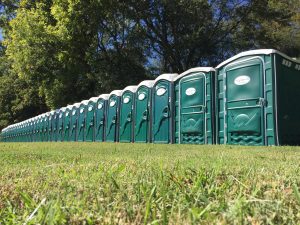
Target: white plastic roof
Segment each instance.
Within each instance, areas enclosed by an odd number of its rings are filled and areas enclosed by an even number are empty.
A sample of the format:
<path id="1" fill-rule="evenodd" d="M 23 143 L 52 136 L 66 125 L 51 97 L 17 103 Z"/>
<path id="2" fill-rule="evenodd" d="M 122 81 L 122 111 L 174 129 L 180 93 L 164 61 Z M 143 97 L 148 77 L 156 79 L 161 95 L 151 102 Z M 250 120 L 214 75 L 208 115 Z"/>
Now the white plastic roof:
<path id="1" fill-rule="evenodd" d="M 98 96 L 99 100 L 101 98 L 105 100 L 107 100 L 109 98 L 109 94 L 102 94 Z"/>
<path id="2" fill-rule="evenodd" d="M 78 108 L 80 107 L 80 103 L 77 103 L 73 104 L 73 107 Z"/>
<path id="3" fill-rule="evenodd" d="M 131 91 L 129 92 L 135 93 L 137 89 L 137 86 L 128 86 L 124 88 L 122 92 L 122 94 L 126 91 Z"/>
<path id="4" fill-rule="evenodd" d="M 175 81 L 191 73 L 200 72 L 213 72 L 216 70 L 212 67 L 195 67 L 197 68 L 192 68 L 178 75 L 174 80 Z"/>
<path id="5" fill-rule="evenodd" d="M 98 101 L 99 97 L 93 97 L 89 99 L 89 102 L 93 102 L 96 103 Z"/>
<path id="6" fill-rule="evenodd" d="M 140 83 L 139 84 L 137 87 L 138 88 L 142 86 L 145 86 L 149 88 L 152 88 L 155 82 L 154 80 L 147 80 L 143 81 Z"/>
<path id="7" fill-rule="evenodd" d="M 236 55 L 228 59 L 220 64 L 216 67 L 217 69 L 237 59 L 245 56 L 254 55 L 269 55 L 273 53 L 276 53 L 290 60 L 291 61 L 295 62 L 300 64 L 300 61 L 298 61 L 277 50 L 271 49 L 261 49 L 257 50 L 252 50 L 243 52 Z"/>
<path id="8" fill-rule="evenodd" d="M 69 105 L 65 108 L 69 109 L 72 109 L 73 105 Z"/>
<path id="9" fill-rule="evenodd" d="M 155 83 L 160 80 L 174 81 L 174 79 L 179 75 L 176 73 L 172 73 L 174 74 L 163 74 L 159 76 L 154 80 L 155 82 Z"/>
<path id="10" fill-rule="evenodd" d="M 83 105 L 81 104 L 86 105 L 87 105 L 89 101 L 90 100 L 83 100 L 83 102 L 82 100 L 80 104 Z"/>
<path id="11" fill-rule="evenodd" d="M 113 95 L 120 96 L 122 95 L 122 90 L 116 90 L 112 91 L 109 95 L 109 97 Z"/>
<path id="12" fill-rule="evenodd" d="M 60 111 L 65 112 L 67 108 L 68 107 L 62 107 L 60 110 Z"/>

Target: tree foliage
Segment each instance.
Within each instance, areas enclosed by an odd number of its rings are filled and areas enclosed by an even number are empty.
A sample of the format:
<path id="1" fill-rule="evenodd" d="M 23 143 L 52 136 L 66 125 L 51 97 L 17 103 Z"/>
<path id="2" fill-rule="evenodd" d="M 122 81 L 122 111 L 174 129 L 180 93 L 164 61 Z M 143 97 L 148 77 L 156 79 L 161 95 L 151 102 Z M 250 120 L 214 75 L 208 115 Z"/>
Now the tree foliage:
<path id="1" fill-rule="evenodd" d="M 145 79 L 152 79 L 161 72 L 181 72 L 195 66 L 214 66 L 237 52 L 257 48 L 275 48 L 295 57 L 300 57 L 300 2 L 296 0 L 172 0 L 143 0 L 139 1 L 105 0 L 6 0 L 0 2 L 0 27 L 3 31 L 4 39 L 0 46 L 0 127 L 36 115 L 41 112 L 59 107 L 117 89 L 121 89 L 128 85 L 136 84 Z"/>

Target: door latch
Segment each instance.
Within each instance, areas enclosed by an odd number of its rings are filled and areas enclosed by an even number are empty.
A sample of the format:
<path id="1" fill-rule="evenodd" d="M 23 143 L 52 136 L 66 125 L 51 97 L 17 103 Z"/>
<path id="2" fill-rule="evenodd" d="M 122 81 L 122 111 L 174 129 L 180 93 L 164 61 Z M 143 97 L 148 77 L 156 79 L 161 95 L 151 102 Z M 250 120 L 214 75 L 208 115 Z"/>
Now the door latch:
<path id="1" fill-rule="evenodd" d="M 265 98 L 259 98 L 258 101 L 258 105 L 262 107 L 266 107 L 268 102 L 267 101 Z"/>

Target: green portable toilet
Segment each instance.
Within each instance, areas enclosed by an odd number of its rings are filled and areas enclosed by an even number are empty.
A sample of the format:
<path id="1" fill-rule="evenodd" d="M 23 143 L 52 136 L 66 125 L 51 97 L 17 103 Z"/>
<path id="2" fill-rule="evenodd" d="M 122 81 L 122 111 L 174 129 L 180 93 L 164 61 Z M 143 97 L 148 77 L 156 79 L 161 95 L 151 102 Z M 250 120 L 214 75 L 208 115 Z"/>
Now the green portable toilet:
<path id="1" fill-rule="evenodd" d="M 63 141 L 64 123 L 64 116 L 66 108 L 67 107 L 61 107 L 63 108 L 59 109 L 58 116 L 58 125 L 57 140 L 58 142 L 62 142 Z"/>
<path id="2" fill-rule="evenodd" d="M 19 123 L 17 123 L 16 126 L 15 130 L 15 134 L 16 138 L 15 139 L 16 142 L 20 142 L 20 128 L 21 124 Z"/>
<path id="3" fill-rule="evenodd" d="M 38 118 L 34 117 L 32 119 L 32 142 L 36 142 L 37 136 L 37 119 Z"/>
<path id="4" fill-rule="evenodd" d="M 33 117 L 32 120 L 32 142 L 35 142 L 37 138 L 36 135 L 37 137 L 36 132 L 37 134 L 37 128 L 36 130 L 37 125 L 35 124 L 37 124 L 36 117 Z"/>
<path id="5" fill-rule="evenodd" d="M 37 140 L 38 142 L 42 142 L 43 132 L 42 133 L 43 127 L 43 121 L 42 114 L 38 116 L 37 121 L 37 129 L 38 131 L 37 136 Z"/>
<path id="6" fill-rule="evenodd" d="M 11 126 L 10 124 L 7 128 L 6 133 L 6 142 L 10 142 L 10 126 Z"/>
<path id="7" fill-rule="evenodd" d="M 174 132 L 175 136 L 175 143 L 192 144 L 213 144 L 214 142 L 214 94 L 214 87 L 215 69 L 211 67 L 196 67 L 188 70 L 176 77 L 174 81 L 175 99 L 174 103 L 175 105 L 175 128 Z"/>
<path id="8" fill-rule="evenodd" d="M 59 127 L 58 129 L 59 116 L 60 110 L 58 109 L 57 108 L 54 112 L 54 116 L 52 118 L 52 141 L 55 142 L 58 140 L 58 131 Z"/>
<path id="9" fill-rule="evenodd" d="M 38 124 L 37 117 L 33 117 L 33 125 L 31 126 L 33 126 L 32 130 L 33 128 L 32 133 L 33 133 L 32 138 L 32 142 L 36 142 L 38 138 L 38 126 L 37 122 Z"/>
<path id="10" fill-rule="evenodd" d="M 42 142 L 43 142 L 44 135 L 43 130 L 44 132 L 44 121 L 43 123 L 44 119 L 44 114 L 41 114 L 39 117 L 39 141 Z"/>
<path id="11" fill-rule="evenodd" d="M 13 124 L 12 127 L 11 134 L 12 132 L 12 142 L 16 142 L 16 128 L 17 124 Z"/>
<path id="12" fill-rule="evenodd" d="M 112 91 L 109 96 L 107 108 L 107 114 L 106 133 L 106 141 L 109 142 L 115 142 L 118 140 L 119 124 L 119 117 L 120 97 L 123 91 L 119 90 L 114 90 L 116 91 Z"/>
<path id="13" fill-rule="evenodd" d="M 88 100 L 85 100 L 81 102 L 79 107 L 78 122 L 77 137 L 77 141 L 81 142 L 85 141 L 85 126 L 86 114 L 88 102 Z"/>
<path id="14" fill-rule="evenodd" d="M 21 142 L 22 140 L 22 122 L 20 122 L 19 124 L 18 122 L 17 129 L 17 142 Z"/>
<path id="15" fill-rule="evenodd" d="M 63 119 L 64 119 L 63 125 L 64 123 L 63 130 L 64 128 L 63 135 L 63 141 L 66 142 L 70 141 L 71 122 L 72 107 L 73 107 L 72 105 L 68 105 L 65 110 Z"/>
<path id="16" fill-rule="evenodd" d="M 34 142 L 34 118 L 31 118 L 29 124 L 29 129 L 28 129 L 30 140 L 29 138 L 29 142 Z"/>
<path id="17" fill-rule="evenodd" d="M 90 142 L 95 141 L 95 112 L 98 99 L 98 97 L 93 97 L 89 99 L 88 102 L 86 113 L 85 128 L 85 141 Z"/>
<path id="18" fill-rule="evenodd" d="M 11 126 L 10 124 L 7 128 L 6 137 L 7 142 L 11 142 L 10 131 L 11 133 Z"/>
<path id="19" fill-rule="evenodd" d="M 28 120 L 26 120 L 23 122 L 22 129 L 22 142 L 27 142 L 27 124 Z"/>
<path id="20" fill-rule="evenodd" d="M 25 132 L 27 132 L 26 128 L 27 130 L 27 120 L 25 120 L 22 125 L 22 142 L 27 142 L 27 133 Z"/>
<path id="21" fill-rule="evenodd" d="M 217 101 L 216 105 L 217 109 L 217 142 L 221 144 L 244 145 L 300 145 L 300 119 L 299 121 L 300 109 L 299 101 L 300 97 L 300 62 L 293 59 L 278 51 L 271 49 L 262 49 L 260 50 L 254 50 L 241 53 L 229 59 L 217 66 Z"/>
<path id="22" fill-rule="evenodd" d="M 18 124 L 14 124 L 13 131 L 13 140 L 14 142 L 18 142 L 18 128 L 19 124 L 17 123 Z"/>
<path id="23" fill-rule="evenodd" d="M 137 86 L 127 86 L 122 92 L 120 104 L 120 110 L 119 131 L 119 142 L 133 142 L 134 138 L 134 122 L 135 118 L 134 117 L 135 95 L 137 88 Z"/>
<path id="24" fill-rule="evenodd" d="M 73 141 L 77 141 L 77 135 L 78 119 L 79 109 L 80 105 L 79 103 L 75 103 L 72 107 L 71 114 L 71 124 L 70 137 L 70 141 L 75 142 Z"/>
<path id="25" fill-rule="evenodd" d="M 53 130 L 52 126 L 52 122 L 54 114 L 54 111 L 50 111 L 49 113 L 48 124 L 48 141 L 51 142 L 52 140 L 52 134 Z"/>
<path id="26" fill-rule="evenodd" d="M 12 137 L 11 139 L 11 133 L 12 125 L 10 125 L 9 127 L 8 125 L 7 136 L 7 142 L 11 142 L 12 140 L 11 141 Z"/>
<path id="27" fill-rule="evenodd" d="M 43 121 L 44 125 L 43 138 L 43 140 L 44 142 L 48 142 L 49 140 L 49 126 L 50 114 L 48 111 L 46 114 L 45 112 L 45 116 Z"/>
<path id="28" fill-rule="evenodd" d="M 146 143 L 151 141 L 151 120 L 150 122 L 151 114 L 151 107 L 152 109 L 151 102 L 152 104 L 151 98 L 151 94 L 154 83 L 154 80 L 148 80 L 141 82 L 138 86 L 136 92 L 136 96 L 134 116 L 135 120 L 134 129 L 134 142 L 141 143 Z"/>
<path id="29" fill-rule="evenodd" d="M 17 142 L 21 142 L 21 125 L 22 127 L 21 123 L 21 122 L 17 124 L 16 129 L 16 140 Z"/>
<path id="30" fill-rule="evenodd" d="M 8 142 L 7 138 L 7 134 L 8 128 L 7 126 L 4 130 L 4 142 Z"/>
<path id="31" fill-rule="evenodd" d="M 12 142 L 15 142 L 16 140 L 16 124 L 13 124 L 12 127 L 11 132 Z"/>
<path id="32" fill-rule="evenodd" d="M 174 127 L 173 109 L 174 87 L 173 81 L 179 74 L 163 74 L 156 78 L 153 86 L 152 97 L 152 143 L 173 143 L 174 141 L 173 127 Z"/>
<path id="33" fill-rule="evenodd" d="M 15 129 L 16 125 L 14 123 L 11 128 L 11 142 L 15 142 Z"/>
<path id="34" fill-rule="evenodd" d="M 101 142 L 105 141 L 105 135 L 106 117 L 107 107 L 107 103 L 109 96 L 109 94 L 101 94 L 98 98 L 97 100 L 95 112 L 95 141 L 97 142 Z"/>

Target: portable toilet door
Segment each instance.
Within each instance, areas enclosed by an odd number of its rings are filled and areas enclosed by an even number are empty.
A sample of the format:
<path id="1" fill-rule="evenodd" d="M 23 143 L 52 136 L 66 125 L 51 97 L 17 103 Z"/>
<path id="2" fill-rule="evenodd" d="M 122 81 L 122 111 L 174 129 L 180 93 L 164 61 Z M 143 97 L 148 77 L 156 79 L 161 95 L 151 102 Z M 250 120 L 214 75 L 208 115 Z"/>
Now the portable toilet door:
<path id="1" fill-rule="evenodd" d="M 10 142 L 11 141 L 10 138 L 10 129 L 11 125 L 7 127 L 6 134 L 6 142 Z"/>
<path id="2" fill-rule="evenodd" d="M 109 96 L 109 94 L 101 94 L 98 98 L 96 105 L 95 114 L 95 141 L 97 142 L 101 142 L 105 141 L 105 135 L 106 129 L 105 131 L 106 121 L 107 103 Z"/>
<path id="3" fill-rule="evenodd" d="M 48 122 L 48 141 L 51 142 L 52 140 L 52 123 L 54 111 L 50 111 L 49 113 Z"/>
<path id="4" fill-rule="evenodd" d="M 214 83 L 215 69 L 211 67 L 197 67 L 186 71 L 175 78 L 174 83 L 175 89 L 175 102 L 174 100 L 175 108 L 175 143 L 192 144 L 214 144 Z"/>
<path id="5" fill-rule="evenodd" d="M 32 133 L 31 137 L 32 137 L 31 141 L 34 142 L 36 141 L 36 119 L 34 116 L 32 119 L 31 135 Z"/>
<path id="6" fill-rule="evenodd" d="M 8 142 L 12 141 L 10 139 L 10 129 L 11 125 L 7 127 L 7 131 L 6 138 L 7 142 Z"/>
<path id="7" fill-rule="evenodd" d="M 87 111 L 86 109 L 85 132 L 85 141 L 90 142 L 95 141 L 95 112 L 96 106 L 98 99 L 98 97 L 93 97 L 88 100 Z"/>
<path id="8" fill-rule="evenodd" d="M 112 91 L 109 96 L 107 108 L 107 115 L 106 134 L 106 141 L 109 142 L 115 142 L 118 140 L 119 124 L 119 117 L 120 97 L 123 91 L 119 90 L 114 90 L 116 91 Z"/>
<path id="9" fill-rule="evenodd" d="M 18 128 L 19 124 L 17 123 L 18 124 L 14 124 L 13 134 L 14 140 L 14 142 L 18 142 Z"/>
<path id="10" fill-rule="evenodd" d="M 34 142 L 39 142 L 39 116 L 36 116 L 34 119 Z"/>
<path id="11" fill-rule="evenodd" d="M 17 139 L 19 139 L 18 134 L 19 127 L 19 123 L 17 123 L 16 125 L 15 123 L 14 134 L 14 141 L 16 142 L 20 141 Z"/>
<path id="12" fill-rule="evenodd" d="M 85 126 L 86 114 L 88 102 L 88 100 L 85 100 L 81 102 L 80 105 L 78 117 L 78 122 L 77 137 L 77 141 L 81 142 L 85 141 Z"/>
<path id="13" fill-rule="evenodd" d="M 134 114 L 135 99 L 135 95 L 137 88 L 137 86 L 127 86 L 122 92 L 122 94 L 120 104 L 120 112 L 119 133 L 119 142 L 125 142 L 130 143 L 128 142 L 133 142 L 134 138 L 133 136 L 134 128 L 134 119 L 135 121 Z"/>
<path id="14" fill-rule="evenodd" d="M 134 118 L 135 118 L 134 133 L 134 142 L 141 143 L 146 143 L 151 141 L 151 125 L 150 121 L 151 115 L 151 93 L 154 82 L 153 80 L 147 80 L 140 83 L 137 88 L 136 95 Z"/>
<path id="15" fill-rule="evenodd" d="M 30 123 L 30 128 L 29 133 L 30 131 L 30 142 L 34 142 L 35 141 L 35 137 L 34 126 L 35 128 L 34 123 L 34 118 L 31 118 Z"/>
<path id="16" fill-rule="evenodd" d="M 16 142 L 20 142 L 20 133 L 21 123 L 22 122 L 16 124 Z"/>
<path id="17" fill-rule="evenodd" d="M 50 113 L 48 112 L 44 114 L 46 115 L 45 116 L 43 121 L 44 125 L 44 129 L 43 134 L 44 135 L 43 140 L 44 142 L 48 142 L 49 140 L 49 121 Z"/>
<path id="18" fill-rule="evenodd" d="M 58 124 L 57 139 L 58 142 L 62 142 L 63 141 L 64 123 L 64 115 L 66 108 L 67 107 L 63 107 L 59 110 L 58 117 Z"/>
<path id="19" fill-rule="evenodd" d="M 42 142 L 43 142 L 44 136 L 44 132 L 43 134 L 44 130 L 44 114 L 41 114 L 39 117 L 39 141 Z"/>
<path id="20" fill-rule="evenodd" d="M 23 142 L 28 142 L 28 135 L 27 131 L 28 125 L 28 120 L 26 120 L 24 121 L 23 130 Z"/>
<path id="21" fill-rule="evenodd" d="M 9 137 L 9 131 L 10 129 L 8 125 L 6 132 L 6 142 L 10 142 Z"/>
<path id="22" fill-rule="evenodd" d="M 163 74 L 158 77 L 155 80 L 152 93 L 152 139 L 153 143 L 173 143 L 174 141 L 173 128 L 174 124 L 173 117 L 173 109 L 174 87 L 173 83 L 174 79 L 179 75 L 177 74 Z"/>
<path id="23" fill-rule="evenodd" d="M 229 59 L 217 66 L 217 116 L 217 142 L 221 144 L 244 145 L 300 145 L 300 122 L 299 118 L 300 110 L 299 102 L 300 94 L 300 62 L 293 59 L 278 51 L 271 49 L 261 49 L 241 53 Z"/>
<path id="24" fill-rule="evenodd" d="M 38 131 L 39 129 L 38 134 L 38 141 L 41 142 L 43 141 L 43 114 L 41 114 L 40 116 L 39 114 L 38 125 Z"/>
<path id="25" fill-rule="evenodd" d="M 15 141 L 17 142 L 21 141 L 19 139 L 19 135 L 20 123 L 17 123 L 15 127 Z"/>
<path id="26" fill-rule="evenodd" d="M 22 142 L 27 142 L 27 121 L 26 119 L 23 123 L 22 128 Z"/>
<path id="27" fill-rule="evenodd" d="M 64 127 L 63 125 L 63 141 L 66 142 L 70 141 L 71 122 L 72 105 L 68 105 L 65 110 L 63 118 L 64 122 L 63 120 Z"/>
<path id="28" fill-rule="evenodd" d="M 55 143 L 58 139 L 58 128 L 59 116 L 60 110 L 58 109 L 56 109 L 54 114 L 54 118 L 52 120 L 52 141 L 55 141 Z"/>
<path id="29" fill-rule="evenodd" d="M 78 120 L 78 116 L 79 108 L 80 104 L 78 103 L 77 103 L 73 105 L 71 112 L 72 112 L 71 115 L 71 124 L 70 137 L 70 141 L 75 142 L 73 141 L 77 141 L 77 134 Z"/>

